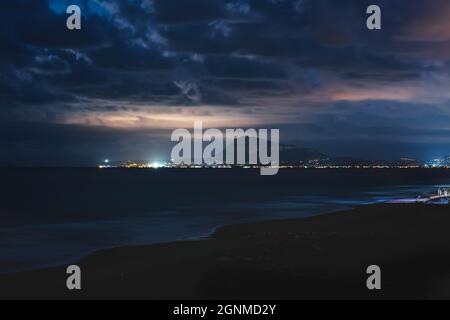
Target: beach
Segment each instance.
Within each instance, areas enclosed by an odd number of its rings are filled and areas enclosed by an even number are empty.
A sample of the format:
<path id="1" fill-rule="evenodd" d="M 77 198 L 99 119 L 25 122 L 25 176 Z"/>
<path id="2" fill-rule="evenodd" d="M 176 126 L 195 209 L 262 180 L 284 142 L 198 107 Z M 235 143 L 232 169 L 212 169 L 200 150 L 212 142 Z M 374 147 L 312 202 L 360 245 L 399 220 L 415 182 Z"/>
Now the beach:
<path id="1" fill-rule="evenodd" d="M 301 219 L 277 220 L 224 226 L 216 230 L 207 240 L 179 241 L 161 244 L 112 248 L 94 252 L 79 262 L 82 272 L 82 289 L 70 291 L 66 287 L 66 266 L 10 274 L 0 275 L 0 298 L 5 299 L 27 298 L 96 299 L 422 299 L 433 298 L 444 299 L 450 297 L 450 207 L 442 205 L 412 204 L 377 204 L 357 207 L 349 210 Z M 382 290 L 368 290 L 366 286 L 366 267 L 374 264 L 380 266 Z"/>

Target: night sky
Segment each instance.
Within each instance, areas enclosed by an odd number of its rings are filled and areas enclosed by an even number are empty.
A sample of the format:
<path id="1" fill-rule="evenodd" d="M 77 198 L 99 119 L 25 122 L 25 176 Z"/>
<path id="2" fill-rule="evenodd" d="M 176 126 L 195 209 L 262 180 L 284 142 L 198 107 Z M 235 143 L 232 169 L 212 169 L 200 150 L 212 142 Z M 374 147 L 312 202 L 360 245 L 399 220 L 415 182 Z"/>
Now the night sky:
<path id="1" fill-rule="evenodd" d="M 170 132 L 176 128 L 191 128 L 194 120 L 203 120 L 205 126 L 221 128 L 247 127 L 264 128 L 280 128 L 282 142 L 314 148 L 326 153 L 380 159 L 415 157 L 422 159 L 450 153 L 450 0 L 141 0 L 85 1 L 1 0 L 0 5 L 0 165 L 94 165 L 106 158 L 120 160 L 135 159 L 161 160 L 170 156 Z M 366 27 L 366 7 L 375 3 L 382 8 L 382 30 L 369 31 Z M 71 31 L 66 28 L 66 7 L 77 3 L 82 9 L 82 30 Z"/>

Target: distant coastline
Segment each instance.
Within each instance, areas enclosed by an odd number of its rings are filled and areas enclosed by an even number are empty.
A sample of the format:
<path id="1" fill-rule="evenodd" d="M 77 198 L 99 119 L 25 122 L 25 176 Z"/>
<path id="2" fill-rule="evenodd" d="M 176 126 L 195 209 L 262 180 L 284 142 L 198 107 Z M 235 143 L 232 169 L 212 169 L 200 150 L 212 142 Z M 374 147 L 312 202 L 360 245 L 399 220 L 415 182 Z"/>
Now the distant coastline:
<path id="1" fill-rule="evenodd" d="M 190 170 L 207 169 L 211 170 L 230 169 L 239 170 L 258 169 L 261 167 L 255 166 L 232 166 L 216 167 L 212 166 L 172 167 L 168 167 L 162 166 L 157 168 L 153 168 L 146 166 L 139 167 L 113 166 L 100 168 L 98 165 L 74 166 L 63 166 L 65 165 L 58 166 L 28 165 L 30 166 L 22 165 L 4 165 L 0 166 L 0 170 L 7 169 L 97 169 L 110 169 L 123 170 L 127 169 L 132 170 Z M 435 167 L 421 166 L 347 166 L 304 166 L 282 165 L 281 164 L 280 169 L 301 170 L 325 169 L 332 170 L 359 169 L 390 170 L 400 169 L 411 170 L 427 170 L 432 171 L 443 170 L 447 171 L 450 167 L 450 166 Z"/>

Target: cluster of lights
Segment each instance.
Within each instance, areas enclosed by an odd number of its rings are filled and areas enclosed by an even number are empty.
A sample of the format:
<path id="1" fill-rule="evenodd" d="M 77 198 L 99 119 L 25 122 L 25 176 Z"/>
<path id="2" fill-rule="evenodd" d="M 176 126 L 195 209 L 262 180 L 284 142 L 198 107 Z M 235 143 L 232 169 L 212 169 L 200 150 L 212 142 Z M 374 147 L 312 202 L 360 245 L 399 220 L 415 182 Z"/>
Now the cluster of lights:
<path id="1" fill-rule="evenodd" d="M 155 169 L 162 168 L 166 166 L 166 164 L 158 162 L 150 162 L 146 164 L 141 164 L 129 162 L 125 163 L 127 164 L 122 164 L 118 165 L 118 167 L 135 168 L 151 168 Z M 110 160 L 105 158 L 100 166 L 99 164 L 99 168 L 106 168 L 115 167 L 110 165 Z"/>
<path id="2" fill-rule="evenodd" d="M 150 164 L 149 167 L 151 168 L 155 168 L 155 169 L 163 167 L 163 164 L 156 162 L 154 162 Z"/>

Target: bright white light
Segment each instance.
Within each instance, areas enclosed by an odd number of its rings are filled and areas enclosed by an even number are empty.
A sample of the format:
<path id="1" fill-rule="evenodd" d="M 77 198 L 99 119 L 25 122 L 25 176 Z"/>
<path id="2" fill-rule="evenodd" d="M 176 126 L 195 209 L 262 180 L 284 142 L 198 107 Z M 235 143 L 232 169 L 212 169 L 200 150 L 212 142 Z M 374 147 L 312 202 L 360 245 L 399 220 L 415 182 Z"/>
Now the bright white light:
<path id="1" fill-rule="evenodd" d="M 109 163 L 109 160 L 107 159 L 104 160 L 105 163 Z"/>
<path id="2" fill-rule="evenodd" d="M 157 162 L 153 162 L 152 164 L 151 162 L 151 167 L 154 168 L 158 168 L 162 167 L 162 164 L 161 164 Z"/>

